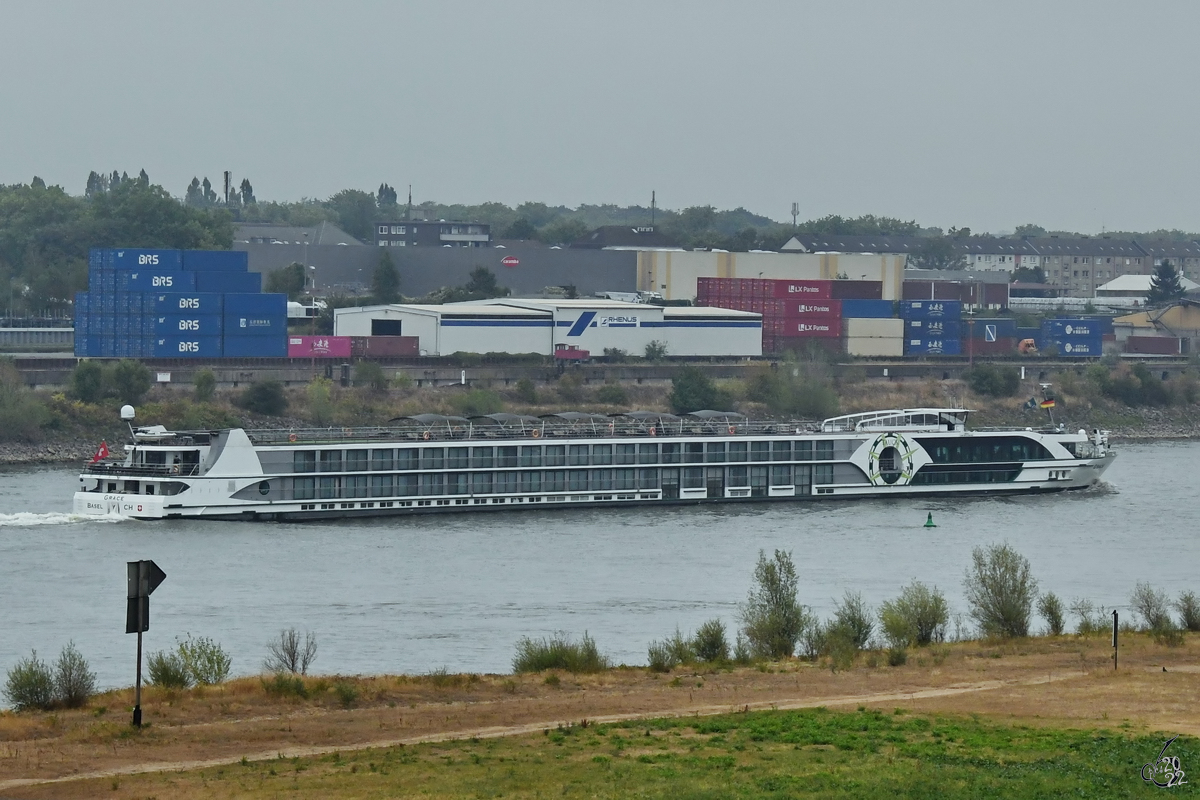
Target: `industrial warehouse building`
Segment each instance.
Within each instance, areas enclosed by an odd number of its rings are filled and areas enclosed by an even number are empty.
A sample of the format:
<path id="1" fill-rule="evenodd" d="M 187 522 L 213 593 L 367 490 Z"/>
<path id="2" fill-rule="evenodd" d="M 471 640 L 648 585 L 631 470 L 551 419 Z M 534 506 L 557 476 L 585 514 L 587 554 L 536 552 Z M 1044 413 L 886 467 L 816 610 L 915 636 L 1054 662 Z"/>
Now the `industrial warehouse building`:
<path id="1" fill-rule="evenodd" d="M 762 352 L 762 317 L 757 313 L 702 307 L 666 307 L 597 299 L 549 300 L 503 298 L 485 301 L 439 305 L 379 305 L 335 310 L 335 336 L 418 336 L 421 355 L 436 356 L 460 352 L 483 353 L 488 352 L 553 354 L 559 348 L 577 348 L 599 355 L 609 347 L 640 355 L 651 342 L 661 342 L 670 356 L 759 356 Z"/>

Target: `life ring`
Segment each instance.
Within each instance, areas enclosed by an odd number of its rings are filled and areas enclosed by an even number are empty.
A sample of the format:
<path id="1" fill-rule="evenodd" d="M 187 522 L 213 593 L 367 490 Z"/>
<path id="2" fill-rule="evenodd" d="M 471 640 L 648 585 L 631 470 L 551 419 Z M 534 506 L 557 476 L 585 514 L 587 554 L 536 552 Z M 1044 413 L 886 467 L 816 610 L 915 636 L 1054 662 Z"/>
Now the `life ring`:
<path id="1" fill-rule="evenodd" d="M 427 431 L 423 432 L 422 437 L 425 441 L 429 441 L 431 438 L 430 431 Z"/>
<path id="2" fill-rule="evenodd" d="M 736 427 L 732 425 L 730 425 L 727 429 L 729 435 L 733 435 L 736 434 Z"/>
<path id="3" fill-rule="evenodd" d="M 350 436 L 352 432 L 352 429 L 348 427 L 343 427 L 342 432 L 343 436 Z"/>
<path id="4" fill-rule="evenodd" d="M 293 443 L 297 441 L 297 436 L 295 433 L 291 433 L 288 438 L 289 442 Z"/>
<path id="5" fill-rule="evenodd" d="M 648 430 L 648 432 L 649 436 L 653 437 L 657 435 L 656 428 L 655 426 L 650 426 Z"/>
<path id="6" fill-rule="evenodd" d="M 532 439 L 533 438 L 539 438 L 541 434 L 540 430 L 535 428 L 531 432 Z"/>

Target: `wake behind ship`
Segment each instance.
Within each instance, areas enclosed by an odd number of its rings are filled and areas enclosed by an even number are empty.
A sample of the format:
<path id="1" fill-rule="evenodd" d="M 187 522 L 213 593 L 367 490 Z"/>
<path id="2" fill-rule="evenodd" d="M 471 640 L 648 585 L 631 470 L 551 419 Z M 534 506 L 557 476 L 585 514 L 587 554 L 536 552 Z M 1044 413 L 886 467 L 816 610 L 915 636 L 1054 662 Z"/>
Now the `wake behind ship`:
<path id="1" fill-rule="evenodd" d="M 1018 428 L 967 430 L 967 409 L 917 408 L 851 414 L 813 423 L 761 422 L 732 412 L 702 411 L 680 416 L 636 411 L 610 416 L 568 412 L 538 417 L 504 414 L 467 418 L 428 414 L 396 419 L 381 427 L 278 430 L 167 431 L 163 426 L 131 427 L 132 438 L 121 459 L 99 458 L 84 467 L 74 502 L 75 513 L 153 519 L 294 520 L 439 512 L 723 502 L 790 501 L 881 497 L 1040 493 L 1084 488 L 1098 481 L 1114 458 L 1106 431 Z"/>

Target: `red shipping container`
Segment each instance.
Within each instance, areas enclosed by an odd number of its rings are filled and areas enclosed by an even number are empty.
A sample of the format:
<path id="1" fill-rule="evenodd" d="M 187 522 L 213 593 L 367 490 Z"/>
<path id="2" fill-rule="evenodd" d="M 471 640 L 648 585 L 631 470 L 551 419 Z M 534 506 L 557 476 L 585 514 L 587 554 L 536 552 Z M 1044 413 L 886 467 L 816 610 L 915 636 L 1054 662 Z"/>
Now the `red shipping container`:
<path id="1" fill-rule="evenodd" d="M 350 358 L 352 354 L 351 337 L 345 336 L 298 336 L 288 335 L 288 358 Z"/>
<path id="2" fill-rule="evenodd" d="M 789 351 L 802 353 L 814 349 L 818 349 L 836 355 L 843 352 L 843 343 L 840 337 L 831 338 L 817 337 L 775 337 L 771 340 L 769 351 L 764 341 L 764 352 L 781 354 Z"/>
<path id="3" fill-rule="evenodd" d="M 1125 352 L 1132 354 L 1177 355 L 1181 353 L 1181 346 L 1180 339 L 1175 337 L 1131 336 L 1126 339 Z"/>
<path id="4" fill-rule="evenodd" d="M 963 340 L 961 346 L 961 354 L 969 356 L 979 356 L 1010 355 L 1016 352 L 1017 339 L 1010 337 L 999 337 L 994 341 L 978 338 Z"/>
<path id="5" fill-rule="evenodd" d="M 919 281 L 905 280 L 902 285 L 902 299 L 907 300 L 926 300 L 933 299 L 933 281 Z"/>
<path id="6" fill-rule="evenodd" d="M 941 300 L 947 300 L 964 302 L 970 304 L 974 303 L 970 286 L 958 282 L 942 281 L 933 282 L 934 294 L 934 299 Z"/>
<path id="7" fill-rule="evenodd" d="M 841 301 L 832 300 L 790 299 L 783 301 L 783 308 L 781 316 L 787 319 L 807 318 L 815 316 L 828 317 L 840 319 L 842 312 Z"/>
<path id="8" fill-rule="evenodd" d="M 419 337 L 409 336 L 356 336 L 351 338 L 352 356 L 357 357 L 403 357 L 419 355 Z"/>
<path id="9" fill-rule="evenodd" d="M 800 297 L 812 299 L 831 299 L 831 285 L 835 282 L 827 280 L 770 280 L 771 289 L 767 296 L 772 296 L 776 298 L 793 298 Z"/>
<path id="10" fill-rule="evenodd" d="M 829 296 L 833 299 L 882 299 L 882 283 L 878 281 L 858 280 L 839 280 L 831 282 L 831 292 Z"/>
<path id="11" fill-rule="evenodd" d="M 788 338 L 798 337 L 841 338 L 841 321 L 839 317 L 808 317 L 798 320 L 785 320 L 781 330 L 776 336 Z"/>

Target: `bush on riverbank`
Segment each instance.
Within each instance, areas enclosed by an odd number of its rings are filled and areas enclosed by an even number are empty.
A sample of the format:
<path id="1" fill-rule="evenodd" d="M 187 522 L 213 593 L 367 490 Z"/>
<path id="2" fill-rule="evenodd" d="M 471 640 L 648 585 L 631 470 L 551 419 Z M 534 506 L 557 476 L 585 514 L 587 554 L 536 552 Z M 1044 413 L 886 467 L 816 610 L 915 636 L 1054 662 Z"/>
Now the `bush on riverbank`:
<path id="1" fill-rule="evenodd" d="M 547 638 L 535 639 L 524 637 L 518 641 L 513 664 L 513 673 L 539 672 L 551 669 L 560 669 L 574 673 L 595 673 L 610 668 L 609 659 L 600 653 L 594 640 L 585 632 L 581 640 L 576 642 L 563 632 L 558 632 Z"/>

